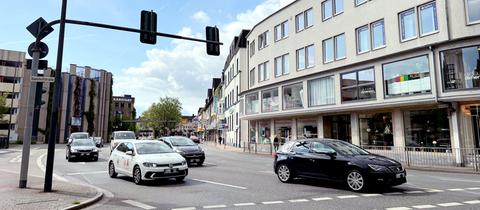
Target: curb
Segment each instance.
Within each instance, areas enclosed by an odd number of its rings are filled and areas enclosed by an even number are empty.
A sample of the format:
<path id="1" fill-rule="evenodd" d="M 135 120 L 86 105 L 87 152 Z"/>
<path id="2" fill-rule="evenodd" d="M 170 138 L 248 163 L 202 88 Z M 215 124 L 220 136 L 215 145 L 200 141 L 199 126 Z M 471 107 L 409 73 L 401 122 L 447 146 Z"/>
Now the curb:
<path id="1" fill-rule="evenodd" d="M 95 197 L 94 197 L 82 202 L 79 204 L 74 205 L 64 208 L 64 210 L 76 210 L 85 208 L 92 205 L 96 203 L 102 199 L 104 195 L 104 193 L 97 190 L 97 195 L 96 193 Z"/>
<path id="2" fill-rule="evenodd" d="M 456 169 L 452 168 L 440 168 L 424 167 L 408 166 L 404 166 L 405 169 L 420 171 L 435 172 L 451 173 L 458 174 L 469 174 L 480 175 L 480 172 L 475 172 L 473 169 L 463 168 Z"/>

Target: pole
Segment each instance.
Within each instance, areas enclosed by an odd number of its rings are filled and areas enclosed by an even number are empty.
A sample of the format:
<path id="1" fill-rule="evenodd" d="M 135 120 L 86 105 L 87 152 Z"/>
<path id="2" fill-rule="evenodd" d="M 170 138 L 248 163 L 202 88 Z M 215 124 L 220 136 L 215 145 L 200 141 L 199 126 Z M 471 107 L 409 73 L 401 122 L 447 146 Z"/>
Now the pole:
<path id="1" fill-rule="evenodd" d="M 9 123 L 9 127 L 8 131 L 7 138 L 8 139 L 6 145 L 7 145 L 6 148 L 9 148 L 9 144 L 11 133 L 11 126 L 13 111 L 13 102 L 15 98 L 15 87 L 17 79 L 17 72 L 18 66 L 16 66 L 14 72 L 14 81 L 12 89 L 12 95 L 13 97 L 11 98 L 10 109 Z"/>
<path id="2" fill-rule="evenodd" d="M 55 145 L 58 132 L 57 128 L 60 102 L 62 82 L 61 81 L 61 75 L 63 55 L 64 40 L 65 30 L 65 24 L 67 4 L 67 0 L 62 0 L 61 16 L 60 23 L 59 37 L 58 46 L 55 75 L 55 86 L 52 106 L 52 110 L 50 124 L 50 128 L 48 142 L 48 150 L 46 166 L 44 188 L 44 192 L 52 192 L 52 187 L 53 169 L 54 159 Z"/>
<path id="3" fill-rule="evenodd" d="M 25 121 L 25 128 L 24 130 L 23 141 L 22 158 L 20 175 L 19 188 L 26 188 L 27 184 L 30 149 L 32 129 L 33 124 L 34 106 L 36 87 L 36 82 L 30 81 L 29 88 L 27 95 L 27 115 Z M 35 76 L 37 75 L 40 53 L 37 45 L 33 51 L 33 58 L 31 68 L 31 76 Z"/>

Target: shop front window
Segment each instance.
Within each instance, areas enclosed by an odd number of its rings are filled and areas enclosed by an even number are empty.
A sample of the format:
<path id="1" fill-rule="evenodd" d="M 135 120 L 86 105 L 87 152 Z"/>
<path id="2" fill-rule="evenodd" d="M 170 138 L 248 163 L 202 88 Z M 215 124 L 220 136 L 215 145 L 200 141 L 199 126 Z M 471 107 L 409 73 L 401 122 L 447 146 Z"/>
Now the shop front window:
<path id="1" fill-rule="evenodd" d="M 361 145 L 380 146 L 393 146 L 393 136 L 392 117 L 392 113 L 376 113 L 372 114 L 359 114 L 360 124 L 360 133 Z"/>
<path id="2" fill-rule="evenodd" d="M 249 129 L 249 137 L 250 143 L 256 143 L 256 121 L 249 121 L 248 125 Z"/>
<path id="3" fill-rule="evenodd" d="M 260 121 L 259 124 L 259 143 L 262 144 L 266 144 L 270 143 L 271 132 L 270 121 Z"/>
<path id="4" fill-rule="evenodd" d="M 461 117 L 460 121 L 461 133 L 462 136 L 461 139 L 463 142 L 460 143 L 466 148 L 480 148 L 480 104 L 470 104 L 466 105 L 461 105 Z"/>
<path id="5" fill-rule="evenodd" d="M 303 108 L 303 86 L 302 82 L 297 84 L 291 85 L 283 87 L 283 109 L 285 110 Z"/>
<path id="6" fill-rule="evenodd" d="M 431 86 L 429 64 L 428 56 L 419 56 L 421 57 L 412 58 L 383 65 L 383 69 L 385 88 L 385 97 L 399 96 L 403 96 L 412 95 L 431 92 Z"/>
<path id="7" fill-rule="evenodd" d="M 281 145 L 291 140 L 292 140 L 291 132 L 292 126 L 292 121 L 290 120 L 275 120 L 274 123 L 275 132 L 275 136 L 273 142 L 274 146 Z"/>
<path id="8" fill-rule="evenodd" d="M 371 69 L 366 69 L 344 74 L 341 75 L 341 89 L 342 101 L 349 101 L 371 99 L 376 99 L 375 83 L 374 70 L 372 67 Z"/>
<path id="9" fill-rule="evenodd" d="M 318 79 L 308 81 L 308 95 L 309 105 L 310 107 L 330 104 L 334 104 L 335 102 L 334 80 L 334 76 L 328 76 L 330 77 L 326 77 Z"/>
<path id="10" fill-rule="evenodd" d="M 440 57 L 442 65 L 443 81 L 444 89 L 447 90 L 465 89 L 480 88 L 480 44 L 479 46 L 475 46 L 463 48 L 444 51 L 440 53 Z"/>
<path id="11" fill-rule="evenodd" d="M 246 95 L 246 114 L 254 114 L 259 112 L 259 104 L 258 93 L 253 93 L 255 94 Z"/>
<path id="12" fill-rule="evenodd" d="M 269 112 L 278 111 L 279 109 L 279 104 L 278 89 L 271 89 L 273 90 L 262 91 L 262 112 Z"/>
<path id="13" fill-rule="evenodd" d="M 326 138 L 344 140 L 344 141 L 351 142 L 351 126 L 350 115 L 334 115 L 332 116 L 323 116 L 324 136 Z"/>
<path id="14" fill-rule="evenodd" d="M 317 120 L 315 119 L 297 119 L 297 139 L 313 138 L 317 138 L 318 137 L 317 133 Z"/>
<path id="15" fill-rule="evenodd" d="M 405 139 L 407 147 L 451 147 L 448 112 L 446 108 L 441 109 L 422 110 L 408 111 L 404 112 Z"/>

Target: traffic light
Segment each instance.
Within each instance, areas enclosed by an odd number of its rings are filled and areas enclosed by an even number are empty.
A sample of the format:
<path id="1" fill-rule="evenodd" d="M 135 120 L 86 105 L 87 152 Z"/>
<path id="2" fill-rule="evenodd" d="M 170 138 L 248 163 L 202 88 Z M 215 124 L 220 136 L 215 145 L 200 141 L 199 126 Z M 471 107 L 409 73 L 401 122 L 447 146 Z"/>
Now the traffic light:
<path id="1" fill-rule="evenodd" d="M 219 42 L 219 31 L 217 27 L 206 26 L 206 40 L 209 41 Z M 208 43 L 208 41 L 206 45 L 207 49 L 207 54 L 210 55 L 219 56 L 220 54 L 220 45 L 218 44 Z"/>
<path id="2" fill-rule="evenodd" d="M 151 11 L 147 11 L 143 10 L 142 12 L 141 10 L 141 17 L 140 30 L 149 31 L 150 33 L 144 32 L 146 33 L 140 33 L 140 40 L 142 43 L 151 44 L 156 44 L 157 21 L 157 15 L 155 12 Z"/>

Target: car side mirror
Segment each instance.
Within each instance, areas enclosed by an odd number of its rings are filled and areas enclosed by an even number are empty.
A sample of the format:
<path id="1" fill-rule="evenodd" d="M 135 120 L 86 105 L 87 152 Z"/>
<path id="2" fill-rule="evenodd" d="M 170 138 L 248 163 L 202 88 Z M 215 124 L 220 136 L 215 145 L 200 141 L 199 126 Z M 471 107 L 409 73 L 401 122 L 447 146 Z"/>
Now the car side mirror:
<path id="1" fill-rule="evenodd" d="M 129 150 L 131 151 L 127 151 L 126 154 L 127 155 L 133 156 L 133 151 Z"/>

